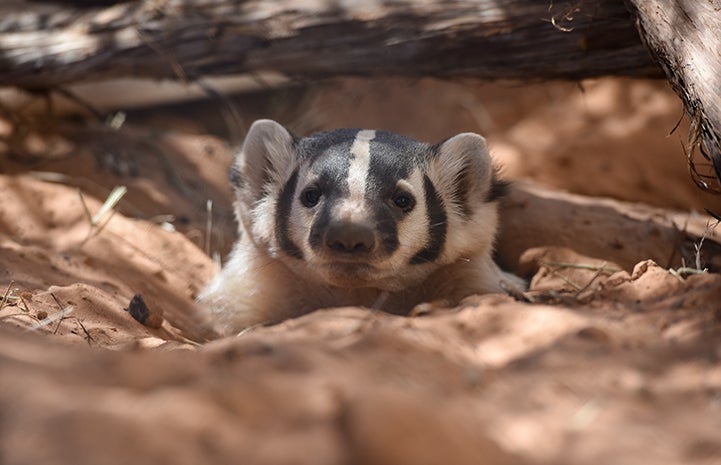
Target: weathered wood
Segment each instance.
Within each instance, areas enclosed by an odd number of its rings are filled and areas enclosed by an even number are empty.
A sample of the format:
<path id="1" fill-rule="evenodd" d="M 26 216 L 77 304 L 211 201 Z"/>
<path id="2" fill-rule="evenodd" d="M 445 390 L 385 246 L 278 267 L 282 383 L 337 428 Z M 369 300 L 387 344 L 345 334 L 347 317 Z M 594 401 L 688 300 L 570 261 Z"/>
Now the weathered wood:
<path id="1" fill-rule="evenodd" d="M 721 178 L 721 0 L 627 0 L 636 12 L 640 32 L 666 74 L 674 89 L 684 102 L 685 110 L 691 122 L 690 149 L 697 147 L 706 158 L 712 160 L 717 180 Z M 696 178 L 699 186 L 719 190 L 708 185 L 704 179 Z"/>
<path id="2" fill-rule="evenodd" d="M 571 79 L 610 75 L 662 77 L 664 71 L 684 103 L 693 126 L 691 145 L 713 161 L 717 177 L 721 178 L 721 33 L 717 32 L 721 11 L 721 0 L 581 0 L 560 2 L 531 0 L 418 0 L 414 1 L 316 0 L 85 0 L 49 3 L 25 0 L 4 0 L 0 6 L 0 84 L 32 89 L 45 89 L 78 82 L 123 77 L 193 80 L 212 75 L 271 72 L 302 79 L 347 75 L 364 76 L 384 75 L 536 80 L 560 78 Z M 658 62 L 654 62 L 640 38 L 639 33 Z"/>
<path id="3" fill-rule="evenodd" d="M 75 82 L 126 76 L 156 78 L 195 79 L 202 76 L 273 71 L 294 77 L 313 78 L 343 75 L 467 76 L 484 79 L 541 79 L 620 75 L 662 77 L 639 38 L 623 0 L 583 0 L 567 2 L 528 0 L 424 0 L 420 1 L 212 0 L 134 0 L 107 7 L 74 7 L 62 2 L 48 4 L 11 0 L 0 5 L 0 84 L 32 88 L 46 88 Z"/>

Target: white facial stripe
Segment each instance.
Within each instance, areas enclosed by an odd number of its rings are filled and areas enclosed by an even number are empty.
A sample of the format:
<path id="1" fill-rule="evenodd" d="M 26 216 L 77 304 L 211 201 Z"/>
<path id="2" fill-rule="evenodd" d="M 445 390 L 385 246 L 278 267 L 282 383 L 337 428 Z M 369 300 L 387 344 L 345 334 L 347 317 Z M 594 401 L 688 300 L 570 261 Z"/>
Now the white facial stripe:
<path id="1" fill-rule="evenodd" d="M 375 131 L 371 130 L 363 130 L 359 131 L 351 148 L 351 153 L 354 157 L 351 162 L 348 175 L 348 184 L 350 195 L 349 202 L 358 208 L 362 208 L 366 187 L 366 183 L 370 162 L 370 143 L 375 137 Z"/>

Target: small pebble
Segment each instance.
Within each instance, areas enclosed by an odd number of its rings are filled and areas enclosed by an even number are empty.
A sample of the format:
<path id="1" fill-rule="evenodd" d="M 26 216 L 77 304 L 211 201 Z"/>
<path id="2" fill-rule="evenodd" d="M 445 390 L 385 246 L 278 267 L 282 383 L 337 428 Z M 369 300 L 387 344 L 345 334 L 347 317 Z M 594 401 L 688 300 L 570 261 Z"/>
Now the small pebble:
<path id="1" fill-rule="evenodd" d="M 163 321 L 162 312 L 153 310 L 148 307 L 140 294 L 135 294 L 128 306 L 128 310 L 132 317 L 145 326 L 152 328 L 160 328 Z"/>

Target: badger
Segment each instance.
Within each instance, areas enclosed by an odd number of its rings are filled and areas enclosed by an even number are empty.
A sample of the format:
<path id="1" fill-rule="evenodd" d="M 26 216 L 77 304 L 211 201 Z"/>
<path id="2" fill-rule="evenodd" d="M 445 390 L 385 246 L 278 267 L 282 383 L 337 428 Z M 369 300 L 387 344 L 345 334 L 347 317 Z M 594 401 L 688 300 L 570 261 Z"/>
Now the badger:
<path id="1" fill-rule="evenodd" d="M 200 304 L 211 310 L 217 331 L 226 334 L 260 324 L 274 323 L 324 307 L 361 306 L 405 315 L 420 305 L 440 302 L 451 305 L 472 294 L 504 292 L 505 284 L 522 289 L 523 280 L 500 269 L 492 259 L 493 245 L 498 226 L 498 204 L 508 185 L 498 177 L 483 137 L 474 133 L 462 133 L 432 146 L 384 130 L 337 129 L 299 138 L 275 121 L 265 119 L 253 122 L 231 169 L 230 179 L 235 198 L 234 207 L 240 233 L 225 265 L 198 298 Z"/>

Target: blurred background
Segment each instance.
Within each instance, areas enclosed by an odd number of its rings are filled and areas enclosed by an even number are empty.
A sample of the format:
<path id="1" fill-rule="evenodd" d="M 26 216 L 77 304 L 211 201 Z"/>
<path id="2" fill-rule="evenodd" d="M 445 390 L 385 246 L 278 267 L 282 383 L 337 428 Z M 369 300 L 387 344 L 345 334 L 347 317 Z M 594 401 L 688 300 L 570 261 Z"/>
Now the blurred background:
<path id="1" fill-rule="evenodd" d="M 121 80 L 70 87 L 72 98 L 55 93 L 50 98 L 14 91 L 3 93 L 5 105 L 17 111 L 15 118 L 29 123 L 20 131 L 6 121 L 4 149 L 13 154 L 16 169 L 50 170 L 90 176 L 96 184 L 133 184 L 124 206 L 125 213 L 149 217 L 173 214 L 179 229 L 188 224 L 203 225 L 206 199 L 214 200 L 214 245 L 222 254 L 228 250 L 235 232 L 225 173 L 250 124 L 257 118 L 273 118 L 299 135 L 340 127 L 358 127 L 390 130 L 431 144 L 465 131 L 479 132 L 488 139 L 491 152 L 506 178 L 528 180 L 582 195 L 601 196 L 685 211 L 721 210 L 720 198 L 697 188 L 690 177 L 685 151 L 689 128 L 680 101 L 665 81 L 618 78 L 528 84 L 463 80 L 350 78 L 299 83 L 272 76 L 212 79 L 204 87 L 136 80 Z M 168 184 L 186 199 L 178 203 L 161 194 Z M 183 161 L 172 158 L 174 153 L 194 166 L 185 177 Z M 164 173 L 156 187 L 142 179 Z M 183 180 L 200 173 L 206 180 L 201 184 Z M 201 245 L 201 231 L 185 231 Z M 7 157 L 2 157 L 0 167 L 9 163 Z M 157 156 L 146 156 L 152 146 Z M 216 154 L 208 159 L 207 149 Z"/>

